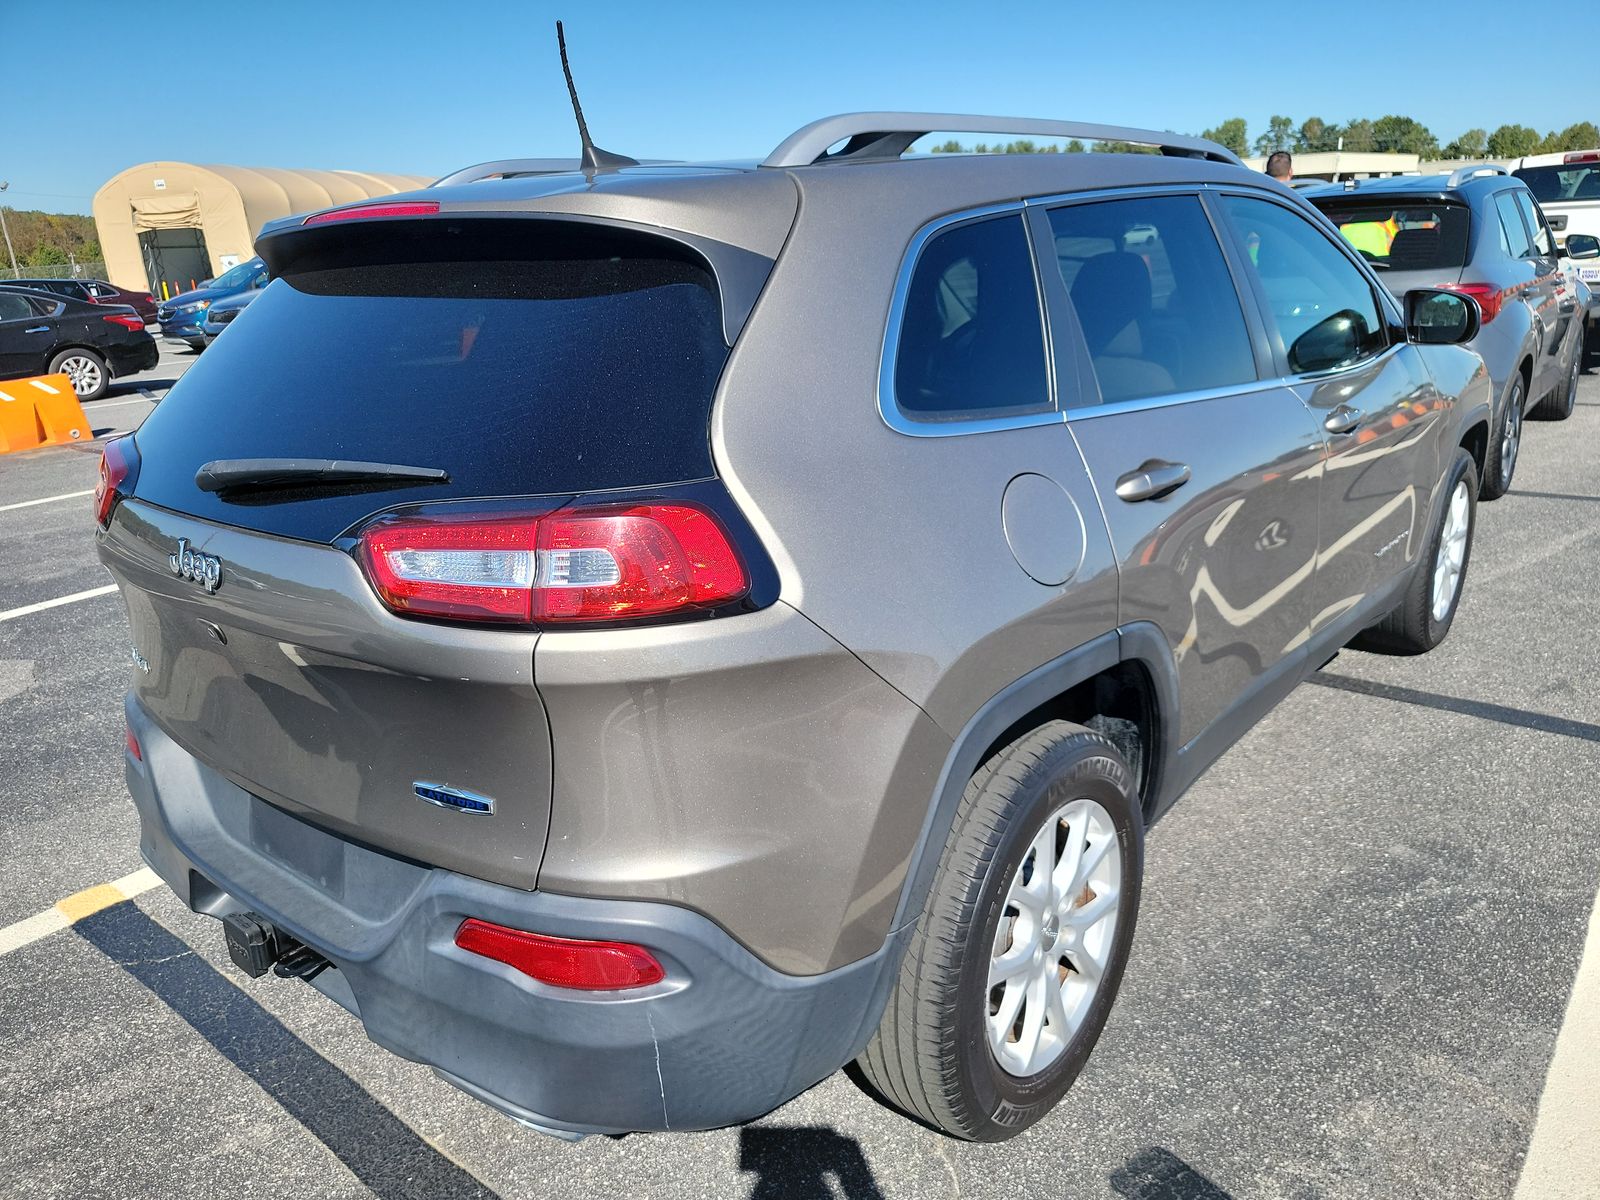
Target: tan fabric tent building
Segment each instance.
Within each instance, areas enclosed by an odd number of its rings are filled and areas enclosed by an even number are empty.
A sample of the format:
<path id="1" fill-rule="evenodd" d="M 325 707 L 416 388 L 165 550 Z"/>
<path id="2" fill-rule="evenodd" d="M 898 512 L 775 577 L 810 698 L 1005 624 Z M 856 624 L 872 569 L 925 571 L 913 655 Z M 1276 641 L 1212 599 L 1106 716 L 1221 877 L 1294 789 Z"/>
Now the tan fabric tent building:
<path id="1" fill-rule="evenodd" d="M 158 298 L 181 291 L 252 256 L 254 238 L 265 222 L 289 215 L 420 188 L 431 182 L 428 177 L 360 172 L 254 168 L 161 161 L 142 164 L 120 172 L 96 191 L 93 212 L 110 280 L 121 287 L 153 290 Z"/>

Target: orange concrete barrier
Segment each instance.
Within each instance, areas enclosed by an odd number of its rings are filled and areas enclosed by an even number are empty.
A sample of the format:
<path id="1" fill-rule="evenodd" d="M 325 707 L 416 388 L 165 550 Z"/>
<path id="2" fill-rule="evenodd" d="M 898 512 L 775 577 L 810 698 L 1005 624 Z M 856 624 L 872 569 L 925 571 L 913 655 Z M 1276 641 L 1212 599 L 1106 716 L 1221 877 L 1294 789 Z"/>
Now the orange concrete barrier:
<path id="1" fill-rule="evenodd" d="M 55 375 L 0 381 L 0 453 L 30 449 L 45 445 L 67 444 L 93 439 L 90 423 L 66 375 Z"/>

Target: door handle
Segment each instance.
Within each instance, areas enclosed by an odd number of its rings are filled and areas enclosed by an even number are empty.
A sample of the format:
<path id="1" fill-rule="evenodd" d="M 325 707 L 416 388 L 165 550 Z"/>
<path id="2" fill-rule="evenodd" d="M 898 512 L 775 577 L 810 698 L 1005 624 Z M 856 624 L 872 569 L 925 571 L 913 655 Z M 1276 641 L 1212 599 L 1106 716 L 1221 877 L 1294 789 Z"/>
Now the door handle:
<path id="1" fill-rule="evenodd" d="M 34 334 L 48 332 L 49 330 L 49 325 L 28 328 L 23 331 L 26 334 Z"/>
<path id="2" fill-rule="evenodd" d="M 1168 494 L 1185 484 L 1191 477 L 1191 469 L 1187 464 L 1169 462 L 1157 459 L 1150 459 L 1141 464 L 1138 468 L 1118 478 L 1115 485 L 1116 495 L 1125 501 L 1135 502 L 1159 498 Z"/>
<path id="3" fill-rule="evenodd" d="M 1329 412 L 1323 423 L 1323 427 L 1327 432 L 1335 434 L 1344 434 L 1354 431 L 1359 425 L 1363 415 L 1361 411 L 1347 404 L 1342 403 Z"/>

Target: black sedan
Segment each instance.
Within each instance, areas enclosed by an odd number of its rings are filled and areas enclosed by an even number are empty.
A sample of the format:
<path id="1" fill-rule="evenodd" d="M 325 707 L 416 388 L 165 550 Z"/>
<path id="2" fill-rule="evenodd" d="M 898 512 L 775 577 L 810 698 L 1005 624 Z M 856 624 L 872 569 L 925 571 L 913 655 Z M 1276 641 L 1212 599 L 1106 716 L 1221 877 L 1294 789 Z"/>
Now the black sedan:
<path id="1" fill-rule="evenodd" d="M 56 373 L 67 374 L 80 400 L 94 400 L 104 394 L 112 378 L 154 368 L 159 357 L 156 342 L 144 329 L 143 319 L 130 307 L 91 303 L 21 288 L 0 286 L 0 380 Z"/>

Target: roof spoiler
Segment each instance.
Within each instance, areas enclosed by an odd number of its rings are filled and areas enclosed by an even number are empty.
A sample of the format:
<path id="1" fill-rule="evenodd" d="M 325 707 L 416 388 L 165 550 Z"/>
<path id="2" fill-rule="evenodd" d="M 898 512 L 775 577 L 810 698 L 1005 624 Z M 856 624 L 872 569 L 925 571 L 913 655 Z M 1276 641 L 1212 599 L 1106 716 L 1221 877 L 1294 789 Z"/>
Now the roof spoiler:
<path id="1" fill-rule="evenodd" d="M 1511 174 L 1503 167 L 1491 164 L 1477 164 L 1458 168 L 1450 174 L 1446 186 L 1451 189 L 1457 188 L 1469 180 L 1484 175 L 1507 175 Z"/>
<path id="2" fill-rule="evenodd" d="M 1156 147 L 1164 155 L 1202 159 L 1232 165 L 1243 165 L 1237 155 L 1217 143 L 1201 138 L 1144 129 L 1041 119 L 982 116 L 965 114 L 899 112 L 865 112 L 830 116 L 808 124 L 787 137 L 761 164 L 765 167 L 788 168 L 835 161 L 900 157 L 916 140 L 933 132 L 981 133 L 1076 139 L 1088 142 L 1125 142 Z M 834 154 L 826 151 L 841 140 L 847 144 Z"/>

